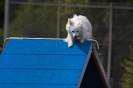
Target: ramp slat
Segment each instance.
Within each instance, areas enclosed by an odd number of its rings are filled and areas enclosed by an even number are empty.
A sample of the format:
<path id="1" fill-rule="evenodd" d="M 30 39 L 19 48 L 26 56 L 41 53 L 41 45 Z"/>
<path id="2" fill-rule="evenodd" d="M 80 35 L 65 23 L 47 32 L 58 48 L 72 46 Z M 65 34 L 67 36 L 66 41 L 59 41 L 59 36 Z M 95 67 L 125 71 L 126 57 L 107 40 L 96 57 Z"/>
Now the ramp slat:
<path id="1" fill-rule="evenodd" d="M 5 84 L 0 84 L 0 87 L 3 88 L 76 88 L 76 85 L 61 85 L 57 84 L 59 85 L 51 84 L 19 84 L 15 83 L 17 84 L 13 83 L 15 84 L 3 83 Z"/>
<path id="2" fill-rule="evenodd" d="M 41 39 L 42 40 L 34 39 L 10 39 L 6 45 L 6 46 L 3 51 L 2 53 L 17 53 L 21 54 L 19 53 L 28 54 L 68 54 L 66 55 L 74 54 L 79 55 L 79 54 L 83 55 L 87 55 L 88 53 L 88 51 L 90 47 L 86 47 L 86 46 L 90 46 L 91 45 L 91 41 L 87 41 L 82 44 L 78 41 L 76 41 L 74 46 L 72 48 L 68 48 L 68 47 L 67 43 L 62 40 L 57 40 L 43 39 L 45 40 Z"/>
<path id="3" fill-rule="evenodd" d="M 46 83 L 51 84 L 76 84 L 78 81 L 81 71 L 82 70 L 45 70 L 39 69 L 41 70 L 35 69 L 0 69 L 0 82 L 3 83 L 44 83 L 48 84 Z"/>
<path id="4" fill-rule="evenodd" d="M 8 54 L 3 54 L 0 59 L 1 65 L 0 63 L 0 68 L 37 68 L 41 69 L 39 68 L 46 69 L 82 69 L 86 59 L 86 56 L 82 56 L 70 55 L 30 55 L 26 54 L 28 55 L 24 55 Z"/>

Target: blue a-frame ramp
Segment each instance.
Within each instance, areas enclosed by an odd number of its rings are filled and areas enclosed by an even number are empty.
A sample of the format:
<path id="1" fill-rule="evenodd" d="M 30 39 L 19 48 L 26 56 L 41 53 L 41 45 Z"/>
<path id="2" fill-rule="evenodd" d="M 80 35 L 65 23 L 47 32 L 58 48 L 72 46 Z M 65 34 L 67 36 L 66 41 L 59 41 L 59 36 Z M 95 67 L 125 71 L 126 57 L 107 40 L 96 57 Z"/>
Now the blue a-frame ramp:
<path id="1" fill-rule="evenodd" d="M 95 46 L 91 40 L 86 41 L 82 44 L 78 41 L 76 41 L 73 47 L 69 48 L 67 47 L 67 43 L 65 42 L 61 39 L 44 39 L 38 38 L 40 39 L 34 38 L 9 38 L 0 56 L 0 88 L 110 88 L 110 86 L 103 69 L 101 64 L 99 60 L 99 57 L 96 50 Z"/>

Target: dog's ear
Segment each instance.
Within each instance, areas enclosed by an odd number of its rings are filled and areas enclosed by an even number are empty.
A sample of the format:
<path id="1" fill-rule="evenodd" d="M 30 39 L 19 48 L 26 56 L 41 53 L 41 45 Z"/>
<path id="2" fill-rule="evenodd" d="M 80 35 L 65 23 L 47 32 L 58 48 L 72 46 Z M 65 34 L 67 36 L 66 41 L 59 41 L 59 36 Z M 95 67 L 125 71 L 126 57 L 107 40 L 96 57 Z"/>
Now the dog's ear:
<path id="1" fill-rule="evenodd" d="M 81 28 L 82 24 L 82 21 L 78 21 L 78 24 Z"/>
<path id="2" fill-rule="evenodd" d="M 71 25 L 75 24 L 74 23 L 69 17 L 68 19 L 68 23 Z"/>

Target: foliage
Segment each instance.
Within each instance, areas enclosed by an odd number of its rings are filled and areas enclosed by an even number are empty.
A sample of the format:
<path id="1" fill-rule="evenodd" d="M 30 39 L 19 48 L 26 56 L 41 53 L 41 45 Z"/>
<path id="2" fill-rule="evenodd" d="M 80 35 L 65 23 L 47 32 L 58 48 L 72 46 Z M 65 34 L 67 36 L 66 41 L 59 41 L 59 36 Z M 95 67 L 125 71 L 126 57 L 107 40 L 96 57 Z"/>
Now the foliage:
<path id="1" fill-rule="evenodd" d="M 130 52 L 129 59 L 126 59 L 125 61 L 125 65 L 123 66 L 125 70 L 125 72 L 122 77 L 123 83 L 121 83 L 123 88 L 133 88 L 133 48 L 131 45 L 130 47 Z"/>
<path id="2" fill-rule="evenodd" d="M 23 6 L 20 6 L 20 10 L 17 11 L 17 15 L 14 19 L 10 24 L 9 32 L 9 36 L 27 37 L 55 37 L 56 35 L 55 36 L 56 28 L 56 16 L 52 15 L 55 13 L 56 9 L 57 8 L 53 8 L 48 6 L 45 7 L 37 6 L 21 5 Z"/>
<path id="3" fill-rule="evenodd" d="M 122 80 L 120 80 L 125 70 L 123 70 L 125 69 L 121 67 L 121 63 L 123 63 L 126 57 L 127 58 L 128 58 L 130 51 L 128 47 L 129 43 L 131 45 L 133 44 L 132 37 L 133 29 L 132 31 L 133 26 L 132 24 L 133 20 L 131 20 L 133 17 L 131 14 L 132 14 L 132 10 L 115 9 L 114 9 L 113 12 L 113 30 L 112 35 L 113 33 L 112 43 L 113 41 L 112 46 L 112 58 L 111 69 L 112 67 L 111 72 L 111 76 L 114 80 L 114 87 L 119 88 L 117 85 L 118 85 L 118 83 Z"/>

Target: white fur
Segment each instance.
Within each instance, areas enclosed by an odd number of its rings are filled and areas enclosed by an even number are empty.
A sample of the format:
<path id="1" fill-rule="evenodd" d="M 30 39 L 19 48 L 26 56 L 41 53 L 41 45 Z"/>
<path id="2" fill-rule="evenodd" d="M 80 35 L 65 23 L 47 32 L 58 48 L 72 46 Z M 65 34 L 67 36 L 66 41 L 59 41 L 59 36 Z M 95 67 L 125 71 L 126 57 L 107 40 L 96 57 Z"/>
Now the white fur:
<path id="1" fill-rule="evenodd" d="M 75 36 L 82 44 L 84 41 L 85 40 L 87 40 L 92 38 L 92 28 L 91 24 L 88 19 L 84 16 L 80 15 L 79 16 L 75 15 L 73 15 L 73 18 L 69 18 L 67 24 L 66 25 L 66 29 L 68 33 L 67 38 L 63 40 L 66 42 L 68 42 L 68 47 L 71 47 L 73 45 Z"/>

